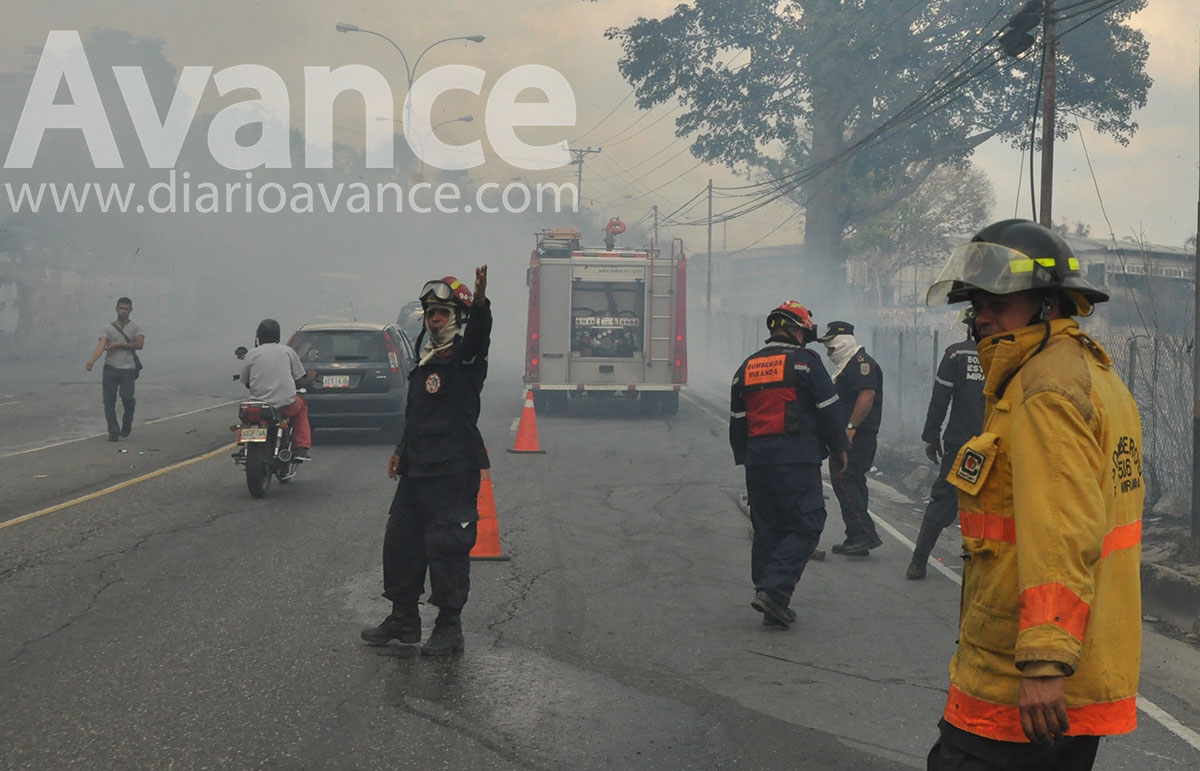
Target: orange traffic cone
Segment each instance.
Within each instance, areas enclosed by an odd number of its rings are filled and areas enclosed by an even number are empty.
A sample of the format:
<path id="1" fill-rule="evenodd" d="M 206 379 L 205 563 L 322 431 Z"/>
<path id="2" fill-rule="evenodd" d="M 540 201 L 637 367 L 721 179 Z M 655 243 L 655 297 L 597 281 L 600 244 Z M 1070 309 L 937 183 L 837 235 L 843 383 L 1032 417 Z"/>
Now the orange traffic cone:
<path id="1" fill-rule="evenodd" d="M 546 453 L 539 446 L 533 397 L 531 389 L 527 389 L 514 447 L 508 451 L 516 453 Z"/>
<path id="2" fill-rule="evenodd" d="M 482 469 L 481 480 L 477 504 L 479 513 L 476 542 L 470 553 L 470 558 L 480 560 L 506 561 L 511 559 L 502 553 L 499 536 L 493 488 L 491 480 L 490 469 Z"/>

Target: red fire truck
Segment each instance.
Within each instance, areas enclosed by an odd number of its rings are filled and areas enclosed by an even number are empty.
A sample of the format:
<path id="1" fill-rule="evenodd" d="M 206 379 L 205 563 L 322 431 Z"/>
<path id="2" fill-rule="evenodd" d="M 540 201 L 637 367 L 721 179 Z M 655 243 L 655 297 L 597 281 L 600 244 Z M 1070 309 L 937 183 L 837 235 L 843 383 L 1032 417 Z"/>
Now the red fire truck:
<path id="1" fill-rule="evenodd" d="M 525 382 L 533 391 L 536 405 L 553 412 L 565 409 L 569 397 L 609 397 L 620 395 L 639 400 L 642 413 L 674 414 L 678 409 L 680 393 L 687 383 L 685 261 L 681 239 L 672 239 L 669 256 L 663 254 L 654 246 L 632 250 L 615 248 L 615 236 L 625 229 L 616 218 L 608 223 L 604 247 L 582 247 L 579 229 L 559 228 L 537 232 L 528 275 L 529 295 Z"/>

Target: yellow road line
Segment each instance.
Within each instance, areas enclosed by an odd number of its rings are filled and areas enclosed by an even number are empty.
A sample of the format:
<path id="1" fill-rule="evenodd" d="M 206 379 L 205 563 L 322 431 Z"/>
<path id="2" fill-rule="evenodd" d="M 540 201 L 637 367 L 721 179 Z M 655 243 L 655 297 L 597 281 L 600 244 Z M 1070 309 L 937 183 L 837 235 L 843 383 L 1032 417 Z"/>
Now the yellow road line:
<path id="1" fill-rule="evenodd" d="M 120 483 L 99 491 L 6 521 L 0 523 L 0 530 L 89 501 L 165 474 L 172 471 L 198 463 L 230 450 L 235 447 L 237 443 L 230 443 L 205 454 L 177 463 Z"/>

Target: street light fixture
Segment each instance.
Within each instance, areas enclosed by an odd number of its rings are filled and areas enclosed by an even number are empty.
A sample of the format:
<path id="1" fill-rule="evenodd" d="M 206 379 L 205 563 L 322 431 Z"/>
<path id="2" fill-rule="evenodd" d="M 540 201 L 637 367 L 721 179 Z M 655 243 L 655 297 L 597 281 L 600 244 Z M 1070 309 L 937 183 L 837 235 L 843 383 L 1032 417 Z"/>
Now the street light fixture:
<path id="1" fill-rule="evenodd" d="M 476 43 L 481 43 L 486 39 L 484 35 L 454 36 L 435 41 L 425 48 L 418 56 L 410 68 L 405 54 L 398 44 L 385 34 L 349 23 L 340 22 L 335 25 L 336 30 L 343 33 L 356 32 L 377 36 L 385 40 L 394 47 L 400 55 L 405 67 L 407 85 L 410 89 L 415 78 L 421 58 L 432 48 L 442 43 L 460 40 Z"/>
<path id="2" fill-rule="evenodd" d="M 449 123 L 460 122 L 469 123 L 473 121 L 473 115 L 465 115 L 459 117 L 445 120 L 440 122 L 432 127 L 434 129 Z M 376 116 L 375 119 L 382 122 L 383 121 L 402 122 L 401 119 L 384 116 Z"/>
<path id="3" fill-rule="evenodd" d="M 358 32 L 379 37 L 388 42 L 397 52 L 401 58 L 405 68 L 406 81 L 408 89 L 405 100 L 405 118 L 403 122 L 406 132 L 411 124 L 411 111 L 412 105 L 411 94 L 413 83 L 417 73 L 420 62 L 424 55 L 437 45 L 451 41 L 462 40 L 474 43 L 482 43 L 486 38 L 482 35 L 454 36 L 438 40 L 427 46 L 417 57 L 410 68 L 406 55 L 398 44 L 385 34 L 349 23 L 339 21 L 334 28 L 341 33 Z M 464 116 L 445 122 L 469 122 L 473 121 L 473 116 Z M 421 175 L 423 179 L 424 162 L 421 158 Z"/>
<path id="4" fill-rule="evenodd" d="M 474 119 L 473 115 L 465 115 L 454 118 L 446 119 L 433 125 L 430 130 L 431 135 L 440 127 L 448 124 L 460 122 L 465 123 L 471 123 Z M 419 170 L 416 176 L 417 179 L 423 180 L 425 175 L 425 165 L 424 158 L 418 154 Z M 375 116 L 376 121 L 388 121 L 402 123 L 400 119 L 383 116 Z"/>

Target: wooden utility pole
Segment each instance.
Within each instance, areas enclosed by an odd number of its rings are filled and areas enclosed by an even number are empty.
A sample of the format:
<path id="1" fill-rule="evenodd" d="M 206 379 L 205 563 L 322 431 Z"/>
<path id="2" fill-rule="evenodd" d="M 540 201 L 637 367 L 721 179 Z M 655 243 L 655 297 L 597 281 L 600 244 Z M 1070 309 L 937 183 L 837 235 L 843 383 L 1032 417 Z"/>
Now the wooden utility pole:
<path id="1" fill-rule="evenodd" d="M 1045 0 L 1043 22 L 1044 63 L 1043 68 L 1043 118 L 1041 176 L 1041 193 L 1039 223 L 1048 228 L 1052 227 L 1053 160 L 1054 154 L 1055 129 L 1057 25 L 1055 15 L 1055 0 Z"/>
<path id="2" fill-rule="evenodd" d="M 652 209 L 653 216 L 654 240 L 655 249 L 657 249 L 659 244 L 659 219 L 658 206 L 653 204 Z"/>
<path id="3" fill-rule="evenodd" d="M 1194 316 L 1193 359 L 1193 394 L 1194 406 L 1192 430 L 1192 466 L 1191 535 L 1193 543 L 1200 548 L 1200 493 L 1196 481 L 1200 474 L 1200 351 L 1195 351 L 1195 345 L 1200 339 L 1200 286 L 1200 190 L 1198 190 L 1197 211 L 1196 260 L 1193 268 L 1194 300 L 1193 307 Z M 1200 130 L 1198 130 L 1198 148 L 1200 148 Z"/>
<path id="4" fill-rule="evenodd" d="M 573 149 L 569 151 L 572 156 L 572 160 L 568 163 L 572 165 L 577 165 L 577 187 L 576 196 L 579 201 L 583 201 L 582 190 L 582 179 L 583 175 L 584 159 L 587 154 L 599 153 L 603 150 L 599 148 L 594 149 L 590 148 L 584 149 Z"/>

